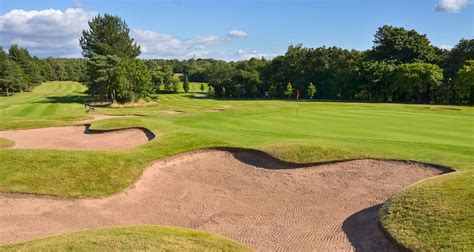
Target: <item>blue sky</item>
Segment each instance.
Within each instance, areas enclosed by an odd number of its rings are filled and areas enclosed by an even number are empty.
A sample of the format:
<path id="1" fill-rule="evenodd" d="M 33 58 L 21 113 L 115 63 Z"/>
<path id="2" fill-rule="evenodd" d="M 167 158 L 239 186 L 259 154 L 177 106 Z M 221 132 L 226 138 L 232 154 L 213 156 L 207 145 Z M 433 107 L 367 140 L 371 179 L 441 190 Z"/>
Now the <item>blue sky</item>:
<path id="1" fill-rule="evenodd" d="M 308 47 L 329 46 L 337 46 L 342 48 L 363 50 L 371 48 L 374 33 L 378 27 L 387 24 L 413 29 L 428 36 L 434 45 L 448 47 L 455 45 L 462 38 L 474 38 L 474 6 L 467 0 L 372 0 L 360 1 L 338 0 L 295 0 L 291 1 L 275 0 L 234 0 L 230 1 L 204 0 L 169 0 L 165 1 L 137 0 L 83 0 L 69 1 L 47 0 L 38 1 L 16 0 L 0 0 L 0 45 L 7 48 L 13 41 L 30 49 L 32 53 L 40 57 L 53 56 L 77 57 L 81 54 L 77 40 L 81 30 L 87 26 L 87 19 L 98 13 L 108 13 L 120 16 L 127 22 L 132 31 L 132 35 L 143 47 L 143 58 L 173 58 L 210 57 L 232 60 L 243 59 L 254 56 L 272 57 L 285 52 L 288 45 L 300 43 Z M 11 12 L 15 9 L 23 11 Z"/>

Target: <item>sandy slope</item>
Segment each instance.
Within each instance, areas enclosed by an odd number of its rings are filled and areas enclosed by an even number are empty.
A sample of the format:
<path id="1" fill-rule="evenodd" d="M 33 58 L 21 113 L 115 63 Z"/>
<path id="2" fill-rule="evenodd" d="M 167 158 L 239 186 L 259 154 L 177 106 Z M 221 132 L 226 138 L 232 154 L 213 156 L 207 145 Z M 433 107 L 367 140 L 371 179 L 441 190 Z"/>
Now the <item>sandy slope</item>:
<path id="1" fill-rule="evenodd" d="M 301 168 L 280 162 L 267 156 L 249 151 L 204 150 L 157 161 L 145 170 L 141 178 L 129 190 L 105 198 L 66 200 L 53 198 L 0 194 L 0 242 L 7 243 L 75 230 L 101 226 L 151 224 L 189 227 L 214 232 L 234 239 L 258 250 L 289 250 L 293 251 L 326 250 L 366 250 L 375 251 L 395 249 L 376 224 L 379 205 L 402 188 L 421 179 L 436 175 L 442 171 L 422 165 L 404 162 L 364 160 L 351 161 Z"/>

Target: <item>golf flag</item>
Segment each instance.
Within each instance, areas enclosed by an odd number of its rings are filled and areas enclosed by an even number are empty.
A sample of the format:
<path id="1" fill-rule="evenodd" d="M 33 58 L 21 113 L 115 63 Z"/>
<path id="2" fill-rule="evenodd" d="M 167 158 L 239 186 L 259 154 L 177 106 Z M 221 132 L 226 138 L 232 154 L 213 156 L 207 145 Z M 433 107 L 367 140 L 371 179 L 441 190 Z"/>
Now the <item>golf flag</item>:
<path id="1" fill-rule="evenodd" d="M 298 100 L 300 96 L 300 92 L 298 88 L 296 91 L 296 96 L 297 100 Z"/>

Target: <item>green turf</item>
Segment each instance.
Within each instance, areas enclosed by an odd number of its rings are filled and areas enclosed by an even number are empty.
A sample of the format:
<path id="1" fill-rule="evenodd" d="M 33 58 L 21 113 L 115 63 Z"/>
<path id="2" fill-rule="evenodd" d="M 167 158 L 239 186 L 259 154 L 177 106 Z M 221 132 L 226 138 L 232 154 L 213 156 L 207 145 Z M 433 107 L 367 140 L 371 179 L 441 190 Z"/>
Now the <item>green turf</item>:
<path id="1" fill-rule="evenodd" d="M 249 251 L 249 249 L 238 244 L 226 238 L 218 236 L 205 232 L 181 228 L 150 226 L 138 226 L 136 227 L 119 227 L 95 229 L 60 235 L 13 244 L 0 246 L 0 251 Z"/>
<path id="2" fill-rule="evenodd" d="M 14 143 L 10 141 L 9 140 L 3 139 L 1 139 L 0 137 L 0 149 L 3 148 L 5 148 L 10 146 Z"/>
<path id="3" fill-rule="evenodd" d="M 418 251 L 473 251 L 474 245 L 474 190 L 472 190 L 474 179 L 474 172 L 469 171 L 450 174 L 415 185 L 407 189 L 388 202 L 382 210 L 383 215 L 381 221 L 386 229 L 392 234 L 395 239 L 411 250 Z"/>
<path id="4" fill-rule="evenodd" d="M 54 151 L 48 150 L 0 150 L 0 191 L 47 194 L 65 197 L 99 196 L 113 193 L 124 189 L 137 179 L 146 165 L 153 160 L 178 153 L 205 147 L 220 146 L 230 146 L 260 149 L 285 160 L 300 162 L 311 162 L 370 157 L 374 158 L 405 159 L 445 165 L 463 172 L 442 184 L 442 177 L 434 179 L 440 194 L 426 183 L 417 185 L 421 190 L 407 190 L 390 204 L 386 213 L 391 209 L 400 209 L 396 215 L 384 215 L 384 224 L 396 238 L 408 246 L 418 248 L 412 244 L 412 240 L 420 242 L 427 238 L 430 242 L 423 248 L 435 250 L 449 243 L 452 249 L 466 247 L 474 249 L 470 235 L 472 230 L 465 226 L 464 216 L 474 213 L 471 196 L 474 191 L 472 184 L 461 182 L 467 179 L 471 181 L 474 170 L 474 108 L 449 106 L 358 103 L 273 101 L 263 100 L 221 100 L 193 98 L 186 94 L 159 95 L 159 106 L 136 108 L 98 108 L 96 113 L 109 114 L 139 114 L 144 116 L 112 119 L 93 123 L 92 127 L 105 129 L 134 126 L 147 127 L 158 136 L 152 142 L 132 150 L 121 152 Z M 42 85 L 33 92 L 0 98 L 0 129 L 30 128 L 73 124 L 72 119 L 87 116 L 81 103 L 83 87 L 78 84 L 53 82 Z M 439 219 L 430 219 L 428 213 L 438 211 L 438 204 L 426 205 L 424 201 L 435 202 L 432 197 L 437 197 L 438 202 L 452 202 L 444 207 L 457 214 L 456 205 L 464 205 L 465 210 L 451 218 L 449 225 Z M 440 232 L 432 232 L 429 228 L 419 229 L 408 221 L 413 216 L 415 221 L 425 221 Z M 180 110 L 184 113 L 172 114 L 160 112 L 164 110 Z M 412 205 L 396 204 L 406 199 L 412 199 Z M 407 219 L 406 225 L 396 226 L 403 217 Z M 449 188 L 456 185 L 463 190 L 457 191 Z M 215 108 L 226 108 L 222 111 L 215 112 Z M 401 234 L 411 231 L 407 237 Z"/>

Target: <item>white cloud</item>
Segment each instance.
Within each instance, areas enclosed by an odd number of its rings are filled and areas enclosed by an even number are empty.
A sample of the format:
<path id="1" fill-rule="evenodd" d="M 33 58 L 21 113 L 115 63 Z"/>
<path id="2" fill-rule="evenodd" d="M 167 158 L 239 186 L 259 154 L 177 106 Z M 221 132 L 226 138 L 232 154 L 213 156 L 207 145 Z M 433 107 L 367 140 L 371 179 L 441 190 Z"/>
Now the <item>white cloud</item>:
<path id="1" fill-rule="evenodd" d="M 198 41 L 188 40 L 181 40 L 172 35 L 145 30 L 131 30 L 131 35 L 141 47 L 142 53 L 140 57 L 145 58 L 181 58 L 200 57 L 206 54 L 205 47 L 211 40 L 202 38 Z"/>
<path id="2" fill-rule="evenodd" d="M 450 50 L 454 48 L 454 46 L 452 45 L 443 45 L 439 46 L 439 48 L 447 50 Z"/>
<path id="3" fill-rule="evenodd" d="M 235 38 L 246 37 L 247 35 L 247 33 L 241 30 L 232 30 L 228 32 L 229 39 L 230 38 Z"/>
<path id="4" fill-rule="evenodd" d="M 247 51 L 240 49 L 235 53 L 237 56 L 236 58 L 240 60 L 247 60 L 251 58 L 255 58 L 259 59 L 263 57 L 267 59 L 275 58 L 276 54 L 262 53 L 254 50 L 250 51 Z"/>
<path id="5" fill-rule="evenodd" d="M 201 35 L 194 38 L 185 40 L 179 39 L 173 35 L 165 34 L 147 30 L 136 30 L 132 30 L 131 34 L 138 44 L 140 44 L 142 49 L 142 55 L 139 57 L 146 58 L 176 58 L 180 59 L 196 57 L 216 57 L 222 59 L 227 59 L 227 56 L 233 53 L 220 52 L 209 50 L 211 46 L 228 42 L 237 38 L 243 37 L 242 34 L 236 36 L 234 31 L 230 31 L 226 36 L 210 35 Z M 237 32 L 246 34 L 242 31 Z"/>
<path id="6" fill-rule="evenodd" d="M 29 49 L 33 55 L 44 56 L 65 56 L 69 55 L 80 56 L 79 38 L 83 29 L 88 27 L 88 20 L 95 16 L 96 12 L 90 12 L 77 8 L 69 8 L 64 11 L 52 9 L 37 11 L 11 10 L 0 17 L 0 45 L 7 48 L 14 43 Z"/>
<path id="7" fill-rule="evenodd" d="M 214 35 L 202 35 L 198 36 L 194 39 L 195 43 L 196 43 L 204 45 L 211 45 L 219 43 L 224 41 L 228 39 L 227 38 Z"/>
<path id="8" fill-rule="evenodd" d="M 438 4 L 436 4 L 435 9 L 438 11 L 455 13 L 459 12 L 462 8 L 466 7 L 469 3 L 469 0 L 439 0 Z"/>
<path id="9" fill-rule="evenodd" d="M 70 8 L 63 11 L 54 9 L 26 11 L 18 9 L 12 10 L 0 16 L 0 46 L 8 49 L 13 43 L 28 49 L 32 55 L 43 57 L 51 56 L 58 57 L 80 57 L 82 52 L 78 42 L 83 30 L 88 29 L 88 21 L 95 16 L 98 12 L 86 11 L 81 8 Z M 244 52 L 240 53 L 212 50 L 214 45 L 220 45 L 248 36 L 243 30 L 231 30 L 223 35 L 201 35 L 188 39 L 181 39 L 171 35 L 147 30 L 131 29 L 131 35 L 142 48 L 141 58 L 175 58 L 182 59 L 194 57 L 212 57 L 229 60 L 261 56 L 256 52 Z M 76 6 L 83 6 L 82 0 L 75 0 Z"/>

